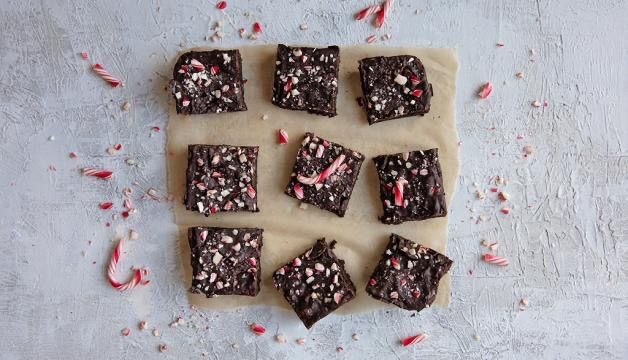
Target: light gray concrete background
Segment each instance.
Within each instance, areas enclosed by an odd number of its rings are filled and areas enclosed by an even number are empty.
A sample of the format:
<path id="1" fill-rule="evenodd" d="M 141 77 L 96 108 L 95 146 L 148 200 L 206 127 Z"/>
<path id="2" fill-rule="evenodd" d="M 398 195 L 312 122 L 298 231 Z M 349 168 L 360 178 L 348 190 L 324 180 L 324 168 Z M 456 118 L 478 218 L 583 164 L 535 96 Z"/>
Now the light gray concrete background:
<path id="1" fill-rule="evenodd" d="M 386 26 L 379 31 L 352 18 L 369 1 L 230 1 L 225 12 L 217 11 L 211 1 L 106 1 L 0 1 L 0 182 L 2 205 L 0 220 L 0 359 L 208 358 L 213 359 L 373 358 L 472 359 L 628 359 L 628 75 L 628 4 L 625 0 L 449 1 L 397 1 Z M 166 192 L 166 132 L 151 132 L 151 126 L 166 127 L 168 98 L 163 86 L 172 71 L 164 65 L 183 47 L 215 45 L 234 47 L 250 43 L 359 44 L 370 34 L 392 34 L 386 44 L 458 48 L 461 66 L 458 85 L 458 117 L 462 164 L 459 190 L 451 207 L 449 255 L 454 261 L 451 307 L 428 309 L 413 317 L 399 309 L 325 320 L 308 333 L 287 311 L 272 309 L 243 309 L 233 312 L 194 311 L 188 307 L 180 259 L 171 205 L 142 197 L 149 187 Z M 150 266 L 152 285 L 122 295 L 106 283 L 105 268 L 115 237 L 133 228 L 141 233 L 122 268 L 133 264 Z M 125 221 L 97 208 L 99 201 L 113 200 L 119 214 L 123 187 L 133 186 L 137 213 Z M 89 70 L 89 64 L 77 55 L 84 50 L 126 81 L 125 88 L 111 89 Z M 476 199 L 476 188 L 489 190 L 496 174 L 508 179 L 508 185 L 499 185 L 511 195 L 509 216 L 499 213 L 502 206 L 491 192 L 484 201 Z M 498 253 L 512 260 L 508 268 L 499 268 L 480 262 L 481 239 L 499 243 Z M 80 176 L 78 168 L 90 165 L 114 169 L 116 177 L 108 182 Z M 239 38 L 238 28 L 250 29 L 254 20 L 264 23 L 264 32 L 257 41 Z M 431 335 L 425 343 L 406 348 L 399 346 L 399 339 L 420 332 Z M 224 38 L 215 44 L 205 38 L 216 20 L 224 20 Z M 496 86 L 490 98 L 481 102 L 475 95 L 479 86 L 490 79 Z M 258 338 L 247 329 L 253 320 L 267 326 L 267 334 Z M 524 159 L 522 147 L 533 144 L 537 152 Z M 111 156 L 104 151 L 117 142 L 124 149 Z M 274 334 L 286 334 L 289 343 L 275 343 Z M 147 319 L 150 329 L 141 333 L 136 324 Z M 178 327 L 167 326 L 179 315 L 186 321 Z M 533 100 L 548 101 L 548 107 L 532 108 Z M 128 338 L 119 334 L 126 326 L 133 330 Z M 521 311 L 519 301 L 529 298 L 529 305 Z M 169 345 L 166 354 L 157 350 L 161 343 Z M 294 343 L 300 336 L 308 340 L 304 346 Z M 120 108 L 127 100 L 132 106 L 129 112 Z M 159 338 L 150 334 L 154 326 L 160 330 Z M 126 165 L 127 158 L 137 160 L 137 166 Z M 71 151 L 78 152 L 78 159 L 68 158 Z M 514 77 L 522 70 L 524 79 Z"/>

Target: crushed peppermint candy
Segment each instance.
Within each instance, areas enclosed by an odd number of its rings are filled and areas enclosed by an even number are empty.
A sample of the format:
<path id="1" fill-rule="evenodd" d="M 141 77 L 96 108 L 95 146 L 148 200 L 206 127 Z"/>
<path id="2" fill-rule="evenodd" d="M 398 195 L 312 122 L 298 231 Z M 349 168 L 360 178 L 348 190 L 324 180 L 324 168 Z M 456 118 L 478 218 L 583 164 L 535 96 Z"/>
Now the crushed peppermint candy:
<path id="1" fill-rule="evenodd" d="M 488 81 L 490 82 L 485 83 L 482 88 L 478 94 L 478 95 L 481 99 L 485 99 L 491 94 L 493 89 L 493 85 L 492 82 Z"/>
<path id="2" fill-rule="evenodd" d="M 108 170 L 101 169 L 89 167 L 86 167 L 81 170 L 83 175 L 86 176 L 96 177 L 102 179 L 109 179 L 112 177 L 113 173 L 112 171 Z"/>
<path id="3" fill-rule="evenodd" d="M 69 157 L 73 159 L 78 157 L 77 153 L 73 151 L 69 153 Z"/>
<path id="4" fill-rule="evenodd" d="M 535 100 L 530 104 L 534 107 L 537 108 L 541 107 L 541 105 L 540 101 L 536 100 Z"/>
<path id="5" fill-rule="evenodd" d="M 275 340 L 279 343 L 286 343 L 287 341 L 287 337 L 282 334 L 278 334 L 277 336 L 276 334 Z"/>
<path id="6" fill-rule="evenodd" d="M 283 128 L 282 128 L 278 130 L 278 134 L 279 144 L 288 144 L 289 138 L 287 131 Z"/>
<path id="7" fill-rule="evenodd" d="M 420 334 L 412 336 L 403 339 L 401 342 L 404 347 L 412 345 L 419 343 L 423 341 L 427 338 L 427 334 Z"/>
<path id="8" fill-rule="evenodd" d="M 92 70 L 98 74 L 101 78 L 107 82 L 113 87 L 124 86 L 123 82 L 114 76 L 106 70 L 104 68 L 101 64 L 95 64 L 92 66 Z"/>
<path id="9" fill-rule="evenodd" d="M 88 60 L 89 58 L 89 53 L 86 51 L 82 51 L 81 54 L 82 59 L 84 60 Z"/>
<path id="10" fill-rule="evenodd" d="M 510 199 L 510 195 L 506 192 L 502 192 L 504 191 L 500 192 L 499 191 L 498 196 L 499 200 L 504 201 L 506 201 Z"/>
<path id="11" fill-rule="evenodd" d="M 498 256 L 488 253 L 487 253 L 483 255 L 483 259 L 485 262 L 499 266 L 505 266 L 509 265 L 509 260 L 503 257 Z"/>
<path id="12" fill-rule="evenodd" d="M 226 8 L 227 6 L 227 2 L 225 1 L 220 1 L 216 4 L 216 8 L 220 10 L 222 10 Z"/>
<path id="13" fill-rule="evenodd" d="M 148 326 L 148 324 L 146 320 L 142 320 L 142 322 L 141 320 L 138 326 L 140 330 L 146 330 Z"/>
<path id="14" fill-rule="evenodd" d="M 263 28 L 261 24 L 262 23 L 256 22 L 253 25 L 253 32 L 256 34 L 262 33 L 263 32 Z"/>
<path id="15" fill-rule="evenodd" d="M 262 325 L 256 323 L 252 323 L 250 327 L 251 331 L 255 333 L 256 335 L 260 336 L 264 334 L 266 330 Z"/>
<path id="16" fill-rule="evenodd" d="M 366 42 L 369 43 L 373 43 L 377 41 L 377 36 L 375 35 L 371 35 L 367 37 Z"/>
<path id="17" fill-rule="evenodd" d="M 129 336 L 131 332 L 131 329 L 127 327 L 128 328 L 125 328 L 121 330 L 121 334 L 126 337 L 127 336 Z"/>
<path id="18" fill-rule="evenodd" d="M 377 4 L 376 4 L 365 8 L 361 10 L 356 14 L 355 19 L 359 21 L 364 19 L 381 11 L 381 6 Z"/>
<path id="19" fill-rule="evenodd" d="M 104 210 L 108 210 L 112 208 L 113 207 L 113 203 L 111 202 L 101 202 L 99 205 L 100 208 Z"/>
<path id="20" fill-rule="evenodd" d="M 375 21 L 375 24 L 377 28 L 381 28 L 384 24 L 392 7 L 394 3 L 394 0 L 385 0 L 382 9 L 378 12 L 377 17 Z"/>
<path id="21" fill-rule="evenodd" d="M 299 345 L 304 345 L 306 343 L 306 339 L 302 338 L 300 338 L 296 340 L 296 343 Z"/>
<path id="22" fill-rule="evenodd" d="M 160 344 L 159 347 L 159 351 L 163 353 L 165 353 L 168 349 L 168 348 L 167 344 L 163 343 L 165 344 Z"/>

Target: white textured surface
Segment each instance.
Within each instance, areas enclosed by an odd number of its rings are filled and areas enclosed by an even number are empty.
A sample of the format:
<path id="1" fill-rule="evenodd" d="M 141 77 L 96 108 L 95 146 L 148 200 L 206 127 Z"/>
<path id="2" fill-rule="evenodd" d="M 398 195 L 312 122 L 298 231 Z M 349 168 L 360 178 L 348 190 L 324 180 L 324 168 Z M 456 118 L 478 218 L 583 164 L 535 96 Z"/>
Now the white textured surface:
<path id="1" fill-rule="evenodd" d="M 164 65 L 181 47 L 207 45 L 208 25 L 223 16 L 207 1 L 92 1 L 36 2 L 3 0 L 0 9 L 0 171 L 3 207 L 0 219 L 0 318 L 0 350 L 2 359 L 59 358 L 198 358 L 204 352 L 212 359 L 323 357 L 344 358 L 547 358 L 626 359 L 628 355 L 628 101 L 627 65 L 628 59 L 628 4 L 622 0 L 498 1 L 398 1 L 385 32 L 392 33 L 391 44 L 458 47 L 461 65 L 458 87 L 458 124 L 462 142 L 460 189 L 451 207 L 449 256 L 456 262 L 453 272 L 453 302 L 449 309 L 434 308 L 414 316 L 397 310 L 347 317 L 334 317 L 307 333 L 287 312 L 271 309 L 244 309 L 233 312 L 196 312 L 188 310 L 172 213 L 168 204 L 141 199 L 142 190 L 152 187 L 165 191 L 165 132 L 151 135 L 150 126 L 165 126 L 168 95 L 162 90 L 171 70 Z M 317 44 L 360 44 L 374 29 L 351 18 L 366 1 L 231 1 L 226 12 L 223 47 L 249 43 L 237 37 L 237 29 L 260 19 L 266 26 L 260 41 Z M 131 245 L 128 263 L 151 266 L 153 282 L 149 287 L 124 295 L 114 292 L 105 281 L 105 269 L 114 236 L 131 227 L 140 231 L 141 239 Z M 510 180 L 507 190 L 512 196 L 511 215 L 498 214 L 500 206 L 491 196 L 482 202 L 475 199 L 473 181 L 488 189 L 490 177 L 500 174 Z M 138 181 L 134 198 L 140 213 L 126 221 L 112 219 L 96 205 L 112 198 L 120 208 L 122 188 Z M 112 90 L 94 76 L 77 54 L 84 50 L 125 79 L 127 87 Z M 479 262 L 480 239 L 500 242 L 499 253 L 512 259 L 510 268 L 498 268 Z M 78 167 L 97 164 L 115 169 L 116 179 L 106 182 L 79 176 Z M 397 345 L 400 338 L 418 332 L 431 334 L 427 341 L 407 349 Z M 479 85 L 490 78 L 495 84 L 494 94 L 484 102 L 474 97 Z M 160 339 L 136 328 L 142 318 L 161 330 Z M 246 326 L 256 320 L 269 329 L 264 337 L 254 337 Z M 521 147 L 532 143 L 538 151 L 531 159 L 521 159 Z M 104 149 L 119 141 L 125 148 L 115 156 L 107 155 Z M 168 325 L 179 314 L 184 316 L 187 324 L 171 329 Z M 549 100 L 549 107 L 536 109 L 529 105 L 534 99 Z M 278 345 L 271 336 L 285 333 L 290 342 Z M 520 312 L 518 302 L 523 296 L 531 301 L 527 309 Z M 134 329 L 130 337 L 122 337 L 119 330 L 127 326 Z M 133 104 L 130 113 L 119 108 L 126 100 Z M 126 158 L 138 159 L 138 167 L 126 166 Z M 168 343 L 168 353 L 159 354 L 158 344 Z M 298 336 L 309 339 L 302 347 L 293 342 Z M 480 213 L 491 216 L 477 225 L 475 219 Z M 518 70 L 527 73 L 522 81 L 513 76 Z M 535 62 L 530 61 L 529 48 L 536 48 Z M 79 159 L 68 159 L 69 151 L 78 151 Z M 352 333 L 360 333 L 360 341 L 351 340 Z M 310 29 L 298 30 L 304 22 Z"/>

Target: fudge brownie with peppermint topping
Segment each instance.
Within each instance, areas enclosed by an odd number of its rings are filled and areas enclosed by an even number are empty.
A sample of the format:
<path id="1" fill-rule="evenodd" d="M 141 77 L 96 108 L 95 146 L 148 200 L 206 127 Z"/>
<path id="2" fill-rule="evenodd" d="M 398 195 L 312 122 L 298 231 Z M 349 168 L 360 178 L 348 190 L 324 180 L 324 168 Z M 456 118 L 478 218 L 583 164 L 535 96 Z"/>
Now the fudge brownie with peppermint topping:
<path id="1" fill-rule="evenodd" d="M 307 132 L 298 153 L 289 182 L 285 190 L 286 194 L 304 202 L 334 213 L 340 217 L 345 215 L 354 186 L 357 180 L 364 157 L 362 154 L 321 138 L 312 133 Z"/>
<path id="2" fill-rule="evenodd" d="M 255 296 L 259 293 L 261 274 L 260 256 L 263 243 L 263 229 L 252 228 L 190 227 L 188 231 L 188 239 L 191 250 L 192 281 L 191 292 L 204 294 L 209 298 L 221 295 L 238 295 Z"/>
<path id="3" fill-rule="evenodd" d="M 430 109 L 430 100 L 433 95 L 432 85 L 428 82 L 424 66 L 417 57 L 406 55 L 399 56 L 366 58 L 359 61 L 359 68 L 363 97 L 362 102 L 367 114 L 367 118 L 370 125 L 380 122 L 399 118 L 427 114 Z"/>
<path id="4" fill-rule="evenodd" d="M 294 47 L 278 44 L 273 90 L 272 103 L 279 107 L 291 110 L 302 110 L 312 113 L 332 117 L 336 116 L 336 105 L 338 89 L 338 75 L 340 62 L 338 46 L 331 46 L 326 48 Z"/>
<path id="5" fill-rule="evenodd" d="M 324 238 L 317 240 L 314 246 L 276 271 L 273 276 L 274 286 L 283 293 L 285 299 L 292 307 L 297 315 L 309 330 L 315 323 L 354 298 L 356 294 L 356 289 L 344 267 L 344 261 L 336 257 L 333 251 L 335 240 L 328 245 Z"/>
<path id="6" fill-rule="evenodd" d="M 181 55 L 174 67 L 171 89 L 175 98 L 177 113 L 186 114 L 199 114 L 244 111 L 247 109 L 244 99 L 244 93 L 242 71 L 242 61 L 239 50 L 190 51 Z"/>
<path id="7" fill-rule="evenodd" d="M 204 145 L 188 145 L 188 161 L 186 191 L 184 202 L 186 209 L 199 212 L 207 216 L 220 212 L 229 212 L 246 211 L 255 212 L 259 211 L 257 204 L 257 164 L 258 146 Z"/>
<path id="8" fill-rule="evenodd" d="M 383 205 L 384 213 L 380 220 L 386 224 L 399 224 L 405 221 L 420 220 L 446 216 L 447 212 L 442 175 L 438 155 L 438 149 L 422 150 L 390 155 L 380 155 L 373 159 L 378 173 L 380 184 L 380 197 Z"/>
<path id="9" fill-rule="evenodd" d="M 377 266 L 374 271 L 365 291 L 374 298 L 407 310 L 419 311 L 431 305 L 436 298 L 439 282 L 452 266 L 454 261 L 432 249 L 425 247 L 410 240 L 395 234 L 391 234 L 389 243 Z"/>

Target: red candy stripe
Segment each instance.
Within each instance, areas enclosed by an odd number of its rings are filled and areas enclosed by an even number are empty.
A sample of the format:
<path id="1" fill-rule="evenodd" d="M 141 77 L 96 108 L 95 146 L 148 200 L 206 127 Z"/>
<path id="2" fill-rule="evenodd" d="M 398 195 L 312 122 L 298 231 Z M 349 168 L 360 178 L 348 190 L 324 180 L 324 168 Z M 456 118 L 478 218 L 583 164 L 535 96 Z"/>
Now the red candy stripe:
<path id="1" fill-rule="evenodd" d="M 337 171 L 337 170 L 344 161 L 346 156 L 342 153 L 333 163 L 319 174 L 311 177 L 307 177 L 300 175 L 297 176 L 297 180 L 301 183 L 307 185 L 311 185 L 319 183 L 323 183 L 325 179 Z"/>
<path id="2" fill-rule="evenodd" d="M 280 144 L 287 144 L 289 140 L 289 138 L 288 134 L 286 130 L 282 128 L 283 129 L 278 130 L 279 145 Z"/>
<path id="3" fill-rule="evenodd" d="M 491 94 L 493 89 L 493 85 L 492 82 L 488 81 L 485 85 L 484 84 L 481 90 L 478 94 L 479 97 L 483 99 L 485 99 Z"/>
<path id="4" fill-rule="evenodd" d="M 299 183 L 295 183 L 294 187 L 294 191 L 295 195 L 299 200 L 303 199 L 304 195 L 303 189 L 301 185 Z"/>
<path id="5" fill-rule="evenodd" d="M 112 208 L 113 207 L 113 203 L 111 202 L 101 202 L 99 205 L 100 208 L 104 210 L 108 210 Z"/>
<path id="6" fill-rule="evenodd" d="M 115 276 L 116 270 L 118 263 L 121 259 L 122 255 L 122 249 L 126 241 L 123 237 L 115 247 L 113 255 L 108 266 L 108 270 L 107 274 L 110 284 L 119 291 L 123 291 L 131 289 L 139 285 L 144 285 L 148 284 L 148 281 L 143 281 L 142 275 L 144 271 L 139 269 L 134 270 L 134 274 L 132 278 L 128 281 L 124 283 L 119 282 Z"/>
<path id="7" fill-rule="evenodd" d="M 427 334 L 417 334 L 419 335 L 412 336 L 405 338 L 402 340 L 402 344 L 405 348 L 405 346 L 413 345 L 419 343 L 423 341 L 427 338 Z"/>
<path id="8" fill-rule="evenodd" d="M 111 74 L 106 70 L 104 68 L 102 65 L 97 63 L 92 66 L 93 71 L 95 72 L 102 78 L 106 81 L 113 87 L 117 87 L 123 85 L 122 81 L 118 79 Z"/>
<path id="9" fill-rule="evenodd" d="M 103 179 L 108 179 L 112 177 L 113 173 L 112 171 L 88 167 L 86 167 L 82 169 L 82 174 L 85 176 L 90 176 L 97 177 Z"/>
<path id="10" fill-rule="evenodd" d="M 266 330 L 264 327 L 259 324 L 255 323 L 251 324 L 251 329 L 255 334 L 259 336 L 264 334 Z"/>
<path id="11" fill-rule="evenodd" d="M 376 19 L 376 27 L 381 28 L 385 22 L 389 12 L 393 5 L 394 1 L 395 0 L 386 0 L 382 9 L 378 14 L 378 15 Z"/>
<path id="12" fill-rule="evenodd" d="M 363 9 L 356 14 L 356 20 L 362 20 L 372 15 L 377 13 L 381 10 L 381 6 L 379 5 L 373 5 Z"/>
<path id="13" fill-rule="evenodd" d="M 401 206 L 405 207 L 404 201 L 403 198 L 404 186 L 408 184 L 408 181 L 403 178 L 399 178 L 395 183 L 394 189 L 395 197 L 395 206 Z"/>
<path id="14" fill-rule="evenodd" d="M 216 5 L 216 7 L 220 10 L 222 10 L 226 8 L 227 6 L 227 2 L 225 1 L 219 1 Z"/>
<path id="15" fill-rule="evenodd" d="M 483 260 L 488 263 L 500 266 L 505 266 L 509 265 L 509 260 L 503 257 L 493 255 L 489 253 L 487 253 L 483 255 Z"/>
<path id="16" fill-rule="evenodd" d="M 195 59 L 193 59 L 190 61 L 190 65 L 196 70 L 200 72 L 201 72 L 205 70 L 205 66 L 199 61 Z"/>
<path id="17" fill-rule="evenodd" d="M 257 22 L 256 21 L 253 25 L 253 29 L 254 33 L 262 33 L 263 31 L 263 29 L 261 23 Z"/>

